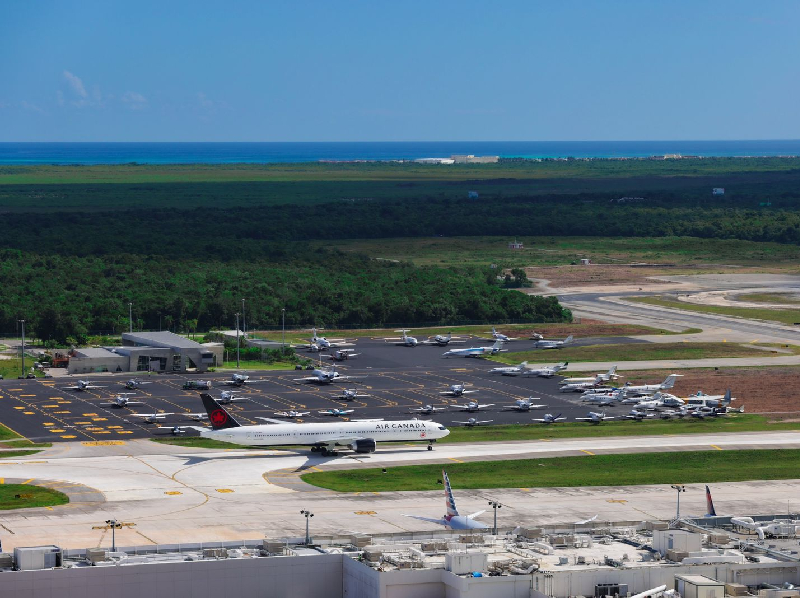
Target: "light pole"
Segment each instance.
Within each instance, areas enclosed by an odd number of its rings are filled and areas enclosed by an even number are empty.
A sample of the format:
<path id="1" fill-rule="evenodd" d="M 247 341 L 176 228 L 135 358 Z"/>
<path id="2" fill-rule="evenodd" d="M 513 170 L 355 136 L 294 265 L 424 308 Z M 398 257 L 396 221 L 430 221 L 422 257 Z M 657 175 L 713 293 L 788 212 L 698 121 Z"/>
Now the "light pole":
<path id="1" fill-rule="evenodd" d="M 121 528 L 121 524 L 115 518 L 110 520 L 106 520 L 106 524 L 108 524 L 112 531 L 112 546 L 111 551 L 116 553 L 115 535 L 115 531 L 117 528 Z"/>
<path id="2" fill-rule="evenodd" d="M 677 508 L 676 521 L 680 519 L 680 494 L 686 491 L 685 486 L 681 485 L 671 485 L 671 488 L 677 491 Z"/>
<path id="3" fill-rule="evenodd" d="M 285 314 L 286 310 L 284 307 L 282 310 L 281 308 L 282 316 L 282 351 L 285 351 Z"/>
<path id="4" fill-rule="evenodd" d="M 497 536 L 497 510 L 503 506 L 500 503 L 492 500 L 487 503 L 494 509 L 493 533 L 493 535 Z"/>
<path id="5" fill-rule="evenodd" d="M 21 374 L 24 379 L 25 375 L 25 319 L 19 321 L 21 324 L 21 333 L 22 337 L 21 342 Z"/>
<path id="6" fill-rule="evenodd" d="M 243 334 L 246 338 L 246 332 L 245 309 L 245 298 L 242 298 L 242 326 Z"/>
<path id="7" fill-rule="evenodd" d="M 306 525 L 305 542 L 306 546 L 310 545 L 311 541 L 309 531 L 309 524 L 310 518 L 315 515 L 309 511 L 305 509 L 300 510 L 300 514 L 304 515 L 306 519 Z"/>
<path id="8" fill-rule="evenodd" d="M 129 302 L 129 333 L 133 333 L 132 308 L 132 302 Z"/>
<path id="9" fill-rule="evenodd" d="M 237 350 L 237 360 L 236 358 L 237 370 L 240 365 L 240 347 L 239 324 L 239 313 L 236 313 L 236 328 Z"/>

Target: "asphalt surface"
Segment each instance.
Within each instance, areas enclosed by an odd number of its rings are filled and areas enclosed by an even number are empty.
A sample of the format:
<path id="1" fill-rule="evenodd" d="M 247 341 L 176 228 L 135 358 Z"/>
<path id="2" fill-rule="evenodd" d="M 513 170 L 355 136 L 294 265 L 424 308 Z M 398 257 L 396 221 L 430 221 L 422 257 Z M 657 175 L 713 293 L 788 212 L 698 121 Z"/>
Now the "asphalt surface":
<path id="1" fill-rule="evenodd" d="M 207 421 L 195 422 L 186 414 L 204 412 L 198 392 L 181 389 L 187 379 L 212 380 L 211 394 L 218 398 L 222 390 L 231 390 L 246 400 L 227 406 L 231 413 L 243 424 L 262 424 L 258 417 L 276 418 L 275 412 L 292 410 L 312 412 L 301 421 L 333 420 L 337 418 L 319 415 L 316 411 L 333 408 L 354 409 L 348 418 L 412 418 L 412 409 L 428 404 L 446 408 L 433 416 L 420 416 L 452 427 L 472 417 L 497 424 L 526 423 L 547 413 L 561 414 L 569 420 L 585 416 L 592 407 L 578 403 L 579 394 L 558 392 L 560 378 L 528 378 L 491 375 L 487 372 L 500 364 L 482 359 L 441 356 L 447 349 L 477 346 L 492 346 L 492 342 L 473 339 L 467 344 L 452 345 L 447 348 L 427 346 L 408 347 L 391 345 L 380 339 L 361 339 L 354 347 L 359 356 L 334 365 L 340 373 L 358 379 L 362 383 L 346 382 L 324 385 L 295 382 L 296 378 L 311 376 L 311 371 L 250 371 L 252 383 L 239 387 L 223 384 L 231 373 L 211 373 L 199 375 L 137 375 L 142 379 L 152 382 L 132 392 L 131 400 L 146 404 L 121 408 L 100 406 L 126 391 L 123 383 L 137 374 L 84 376 L 80 377 L 104 388 L 81 391 L 63 389 L 75 384 L 79 377 L 32 380 L 7 380 L 0 382 L 0 423 L 32 441 L 88 441 L 121 440 L 172 434 L 158 426 L 207 425 Z M 503 409 L 519 399 L 533 396 L 548 408 L 524 412 Z M 475 392 L 457 398 L 441 395 L 451 384 L 467 384 L 467 389 Z M 132 413 L 172 412 L 156 424 L 148 424 Z M 333 398 L 349 387 L 368 396 L 350 402 Z M 472 413 L 459 410 L 456 406 L 471 401 L 494 405 Z M 529 340 L 518 340 L 506 344 L 506 348 L 517 351 L 532 348 Z M 541 350 L 541 365 L 553 365 L 547 350 Z M 609 415 L 626 414 L 630 407 L 606 409 Z"/>

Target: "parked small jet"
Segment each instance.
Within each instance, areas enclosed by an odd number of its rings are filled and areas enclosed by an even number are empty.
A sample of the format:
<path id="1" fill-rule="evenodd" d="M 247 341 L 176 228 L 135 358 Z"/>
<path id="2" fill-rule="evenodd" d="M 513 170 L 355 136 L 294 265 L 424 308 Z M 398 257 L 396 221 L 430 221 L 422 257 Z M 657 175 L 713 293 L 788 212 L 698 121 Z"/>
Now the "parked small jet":
<path id="1" fill-rule="evenodd" d="M 82 380 L 78 380 L 75 385 L 66 387 L 61 389 L 68 391 L 83 391 L 95 389 L 103 389 L 109 386 L 105 386 L 97 385 L 89 381 Z"/>
<path id="2" fill-rule="evenodd" d="M 596 425 L 601 423 L 607 420 L 613 420 L 615 417 L 606 416 L 604 412 L 603 413 L 589 412 L 587 417 L 577 418 L 574 420 L 582 422 L 588 422 L 591 424 Z"/>
<path id="3" fill-rule="evenodd" d="M 317 368 L 313 370 L 311 376 L 300 378 L 295 378 L 294 381 L 303 383 L 329 384 L 335 381 L 344 381 L 357 380 L 350 376 L 345 376 L 341 375 L 334 369 L 326 370 Z"/>
<path id="4" fill-rule="evenodd" d="M 147 385 L 153 383 L 152 381 L 144 381 L 137 379 L 130 379 L 125 382 L 124 387 L 127 389 L 132 390 L 140 388 L 143 385 Z"/>
<path id="5" fill-rule="evenodd" d="M 218 403 L 223 404 L 229 404 L 241 402 L 248 401 L 249 399 L 245 397 L 238 397 L 234 396 L 234 392 L 227 390 L 221 392 L 220 398 L 215 399 Z"/>
<path id="6" fill-rule="evenodd" d="M 632 420 L 641 421 L 644 419 L 649 417 L 648 413 L 634 409 L 627 415 L 625 415 L 621 418 L 628 420 Z"/>
<path id="7" fill-rule="evenodd" d="M 228 385 L 239 387 L 246 385 L 246 384 L 261 383 L 269 381 L 265 379 L 256 379 L 258 380 L 251 379 L 249 375 L 243 374 L 235 373 L 231 375 L 231 379 L 222 382 L 223 384 Z"/>
<path id="8" fill-rule="evenodd" d="M 337 395 L 332 396 L 333 399 L 337 399 L 347 401 L 351 401 L 355 400 L 359 398 L 365 398 L 370 397 L 370 394 L 366 394 L 358 393 L 358 389 L 343 389 L 341 393 Z"/>
<path id="9" fill-rule="evenodd" d="M 343 339 L 333 339 L 329 340 L 324 337 L 317 336 L 317 332 L 316 328 L 313 328 L 309 344 L 302 344 L 295 347 L 305 349 L 309 352 L 317 352 L 346 347 L 353 346 L 354 344 Z"/>
<path id="10" fill-rule="evenodd" d="M 204 421 L 208 418 L 206 413 L 183 413 L 182 416 L 186 417 L 194 421 Z"/>
<path id="11" fill-rule="evenodd" d="M 275 416 L 286 418 L 300 418 L 309 415 L 311 411 L 307 412 L 303 412 L 292 410 L 288 410 L 286 411 L 280 411 L 275 413 L 274 412 Z"/>
<path id="12" fill-rule="evenodd" d="M 639 409 L 659 411 L 663 409 L 670 409 L 681 408 L 684 404 L 683 400 L 671 394 L 656 392 L 652 397 L 646 398 L 640 397 L 640 401 L 634 406 L 635 409 Z"/>
<path id="13" fill-rule="evenodd" d="M 442 347 L 448 346 L 450 343 L 457 344 L 466 343 L 467 340 L 462 338 L 453 338 L 449 332 L 446 336 L 438 334 L 420 342 L 419 343 L 423 345 L 430 345 Z"/>
<path id="14" fill-rule="evenodd" d="M 548 405 L 540 404 L 533 404 L 532 401 L 541 399 L 537 398 L 530 397 L 526 399 L 517 399 L 514 405 L 508 405 L 504 406 L 504 409 L 509 410 L 513 410 L 521 412 L 527 412 L 533 409 L 545 408 Z"/>
<path id="15" fill-rule="evenodd" d="M 562 384 L 578 383 L 585 382 L 607 382 L 620 377 L 614 373 L 616 373 L 617 366 L 615 365 L 605 373 L 599 373 L 592 377 L 573 377 L 562 379 Z"/>
<path id="16" fill-rule="evenodd" d="M 128 406 L 140 405 L 144 405 L 144 402 L 134 401 L 130 401 L 129 399 L 131 395 L 129 394 L 118 394 L 113 398 L 111 402 L 104 403 L 100 403 L 101 407 L 105 406 L 117 408 L 122 408 Z"/>
<path id="17" fill-rule="evenodd" d="M 162 430 L 166 433 L 176 436 L 186 433 L 186 429 L 179 426 L 160 426 L 155 429 Z"/>
<path id="18" fill-rule="evenodd" d="M 441 525 L 449 529 L 457 530 L 476 529 L 485 529 L 489 526 L 473 519 L 487 511 L 483 510 L 465 516 L 459 515 L 449 479 L 444 469 L 442 472 L 442 480 L 444 485 L 446 504 L 446 514 L 440 519 L 411 515 L 402 515 L 412 518 Z"/>
<path id="19" fill-rule="evenodd" d="M 445 407 L 441 407 L 429 405 L 425 405 L 417 408 L 413 408 L 408 412 L 428 415 L 433 414 L 437 411 L 443 411 L 447 409 Z"/>
<path id="20" fill-rule="evenodd" d="M 327 409 L 318 411 L 318 414 L 323 415 L 330 416 L 343 417 L 354 412 L 354 409 L 346 409 L 335 408 L 331 409 Z"/>
<path id="21" fill-rule="evenodd" d="M 355 353 L 351 350 L 347 349 L 338 349 L 334 350 L 332 354 L 326 354 L 319 356 L 327 358 L 330 360 L 339 362 L 343 361 L 348 360 L 357 356 L 361 353 Z"/>
<path id="22" fill-rule="evenodd" d="M 616 390 L 612 390 L 608 392 L 585 392 L 580 398 L 580 402 L 591 403 L 599 403 L 612 404 L 616 402 L 622 402 L 624 397 L 625 391 L 621 388 Z"/>
<path id="23" fill-rule="evenodd" d="M 637 395 L 646 395 L 657 391 L 669 389 L 673 388 L 677 377 L 681 375 L 673 374 L 667 376 L 663 382 L 659 384 L 648 384 L 635 386 L 630 384 L 628 381 L 623 388 L 625 390 L 626 396 Z"/>
<path id="24" fill-rule="evenodd" d="M 700 391 L 686 398 L 686 404 L 691 407 L 700 406 L 718 407 L 730 405 L 731 401 L 737 399 L 731 397 L 731 391 L 729 388 L 724 395 L 708 395 Z"/>
<path id="25" fill-rule="evenodd" d="M 561 416 L 561 413 L 555 416 L 549 413 L 544 415 L 544 417 L 540 419 L 532 419 L 533 422 L 537 422 L 543 424 L 553 424 L 562 421 L 566 420 L 566 418 Z"/>
<path id="26" fill-rule="evenodd" d="M 211 388 L 211 381 L 205 380 L 191 380 L 183 382 L 182 389 L 187 390 L 207 390 Z"/>
<path id="27" fill-rule="evenodd" d="M 384 338 L 384 341 L 388 343 L 393 343 L 394 345 L 412 347 L 419 345 L 419 341 L 414 337 L 407 335 L 410 330 L 403 329 L 401 330 L 395 330 L 402 333 L 402 337 L 398 338 Z"/>
<path id="28" fill-rule="evenodd" d="M 454 423 L 468 427 L 472 427 L 484 424 L 493 422 L 493 420 L 478 420 L 474 418 L 470 418 L 466 421 L 454 421 Z"/>
<path id="29" fill-rule="evenodd" d="M 599 376 L 588 381 L 570 381 L 566 379 L 561 382 L 562 384 L 559 388 L 560 393 L 573 392 L 584 392 L 590 390 L 609 390 L 610 388 L 603 386 L 603 381 Z"/>
<path id="30" fill-rule="evenodd" d="M 518 340 L 521 338 L 514 337 L 510 337 L 506 335 L 496 331 L 495 327 L 492 327 L 491 338 L 486 339 L 505 342 Z"/>
<path id="31" fill-rule="evenodd" d="M 564 346 L 568 345 L 573 342 L 573 337 L 574 336 L 570 335 L 563 340 L 551 340 L 539 339 L 534 341 L 533 349 L 553 349 L 560 348 Z"/>
<path id="32" fill-rule="evenodd" d="M 451 408 L 456 408 L 463 411 L 470 412 L 476 412 L 483 408 L 487 408 L 495 405 L 493 404 L 480 404 L 476 402 L 472 401 L 464 405 L 451 405 Z"/>
<path id="33" fill-rule="evenodd" d="M 565 362 L 561 364 L 551 367 L 547 367 L 527 369 L 518 374 L 524 377 L 542 377 L 549 378 L 561 371 L 566 369 L 569 363 Z"/>
<path id="34" fill-rule="evenodd" d="M 510 366 L 496 367 L 489 370 L 489 374 L 514 375 L 518 375 L 527 369 L 528 361 L 524 361 L 518 365 L 514 366 Z"/>
<path id="35" fill-rule="evenodd" d="M 460 397 L 466 394 L 475 393 L 478 391 L 466 389 L 468 384 L 452 384 L 447 391 L 442 391 L 438 393 L 441 395 L 446 395 L 454 397 Z"/>
<path id="36" fill-rule="evenodd" d="M 442 355 L 444 357 L 448 357 L 452 356 L 470 358 L 475 358 L 487 355 L 492 355 L 498 352 L 504 352 L 508 350 L 502 350 L 503 342 L 498 340 L 492 347 L 476 347 L 470 348 L 449 350 Z"/>
<path id="37" fill-rule="evenodd" d="M 152 413 L 143 413 L 145 414 L 134 413 L 129 416 L 142 418 L 145 422 L 151 424 L 156 423 L 160 420 L 164 419 L 168 416 L 176 413 L 165 413 L 156 412 Z"/>

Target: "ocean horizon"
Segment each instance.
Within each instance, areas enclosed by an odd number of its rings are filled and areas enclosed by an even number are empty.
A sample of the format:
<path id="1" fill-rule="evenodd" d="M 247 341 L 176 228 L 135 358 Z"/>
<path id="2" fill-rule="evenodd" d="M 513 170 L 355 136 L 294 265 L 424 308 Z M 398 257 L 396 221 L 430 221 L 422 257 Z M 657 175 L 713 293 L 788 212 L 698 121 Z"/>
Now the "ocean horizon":
<path id="1" fill-rule="evenodd" d="M 800 156 L 800 140 L 688 141 L 600 141 L 576 142 L 280 142 L 0 142 L 0 165 L 46 165 L 163 164 L 296 163 L 326 161 L 386 161 L 449 157 L 454 154 L 490 155 L 505 158 L 545 159 L 562 158 L 643 158 L 670 154 L 707 157 L 759 157 Z"/>

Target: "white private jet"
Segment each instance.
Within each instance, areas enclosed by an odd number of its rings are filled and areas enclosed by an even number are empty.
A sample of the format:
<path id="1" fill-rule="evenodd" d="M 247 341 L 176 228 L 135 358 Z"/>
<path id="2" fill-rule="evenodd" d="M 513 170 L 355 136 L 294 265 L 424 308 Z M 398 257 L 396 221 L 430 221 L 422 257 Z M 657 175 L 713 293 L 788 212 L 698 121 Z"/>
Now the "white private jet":
<path id="1" fill-rule="evenodd" d="M 605 415 L 605 412 L 601 413 L 589 412 L 587 417 L 577 418 L 574 420 L 582 422 L 587 422 L 594 425 L 597 425 L 607 420 L 612 420 L 616 417 L 610 417 Z"/>
<path id="2" fill-rule="evenodd" d="M 573 336 L 569 335 L 568 337 L 563 340 L 551 340 L 539 339 L 534 341 L 533 349 L 555 349 L 563 347 L 570 344 L 573 340 Z"/>
<path id="3" fill-rule="evenodd" d="M 520 376 L 527 377 L 542 377 L 549 378 L 561 371 L 566 369 L 569 363 L 565 362 L 561 364 L 548 367 L 526 369 L 519 374 Z"/>
<path id="4" fill-rule="evenodd" d="M 85 391 L 95 389 L 103 389 L 109 386 L 97 385 L 89 381 L 82 380 L 78 380 L 75 385 L 66 387 L 61 389 L 68 391 Z"/>
<path id="5" fill-rule="evenodd" d="M 317 368 L 313 370 L 311 376 L 300 378 L 295 378 L 294 381 L 301 383 L 330 384 L 336 381 L 357 381 L 357 379 L 350 376 L 345 376 L 341 375 L 334 369 L 326 370 Z"/>
<path id="6" fill-rule="evenodd" d="M 445 411 L 446 409 L 445 407 L 441 407 L 430 405 L 425 405 L 417 408 L 413 408 L 408 412 L 412 413 L 428 415 L 433 414 L 438 411 Z"/>
<path id="7" fill-rule="evenodd" d="M 728 406 L 735 398 L 731 397 L 731 391 L 729 388 L 724 395 L 708 395 L 700 391 L 684 399 L 689 407 L 699 406 L 704 406 L 715 407 Z"/>
<path id="8" fill-rule="evenodd" d="M 262 383 L 267 382 L 270 380 L 262 379 L 251 379 L 249 375 L 243 374 L 235 373 L 231 375 L 231 379 L 222 382 L 223 384 L 228 385 L 239 387 L 249 384 L 258 383 Z"/>
<path id="9" fill-rule="evenodd" d="M 498 340 L 492 347 L 477 347 L 461 349 L 454 349 L 443 353 L 442 357 L 449 357 L 453 356 L 456 357 L 475 358 L 487 355 L 493 355 L 499 352 L 504 352 L 508 350 L 502 350 L 503 342 Z"/>
<path id="10" fill-rule="evenodd" d="M 326 416 L 344 417 L 354 412 L 354 409 L 350 409 L 332 408 L 318 411 L 318 414 Z"/>
<path id="11" fill-rule="evenodd" d="M 176 413 L 167 413 L 156 412 L 152 413 L 134 413 L 129 416 L 142 418 L 145 423 L 152 424 L 164 419 L 168 416 Z"/>
<path id="12" fill-rule="evenodd" d="M 317 336 L 317 332 L 316 328 L 312 328 L 312 336 L 309 344 L 302 344 L 295 347 L 305 349 L 309 352 L 317 352 L 353 346 L 354 344 L 343 339 L 333 339 L 329 340 L 324 337 Z"/>
<path id="13" fill-rule="evenodd" d="M 321 354 L 320 357 L 325 357 L 332 361 L 341 362 L 360 355 L 360 353 L 355 353 L 351 350 L 347 349 L 338 349 L 334 350 L 332 354 Z"/>
<path id="14" fill-rule="evenodd" d="M 588 381 L 578 381 L 568 382 L 566 379 L 561 382 L 562 384 L 559 388 L 559 392 L 563 393 L 574 392 L 584 392 L 590 390 L 597 390 L 606 391 L 612 389 L 602 385 L 604 384 L 603 380 L 599 376 Z"/>
<path id="15" fill-rule="evenodd" d="M 623 388 L 626 392 L 626 396 L 631 395 L 647 395 L 647 394 L 663 390 L 670 389 L 673 387 L 677 377 L 682 375 L 673 374 L 669 374 L 661 384 L 648 384 L 635 386 L 627 382 Z"/>
<path id="16" fill-rule="evenodd" d="M 510 337 L 506 335 L 496 331 L 495 327 L 492 327 L 491 338 L 485 338 L 490 340 L 506 342 L 519 340 L 521 338 L 514 337 Z"/>
<path id="17" fill-rule="evenodd" d="M 359 393 L 357 389 L 343 389 L 341 393 L 337 395 L 332 396 L 333 399 L 348 401 L 352 401 L 361 398 L 366 398 L 371 397 L 370 394 L 365 394 Z"/>
<path id="18" fill-rule="evenodd" d="M 483 510 L 466 516 L 462 516 L 458 513 L 450 482 L 446 472 L 442 470 L 442 481 L 444 485 L 446 504 L 446 513 L 442 518 L 438 519 L 413 515 L 402 515 L 412 518 L 441 525 L 448 529 L 457 530 L 486 529 L 490 526 L 473 519 L 487 511 Z"/>
<path id="19" fill-rule="evenodd" d="M 619 377 L 616 373 L 617 366 L 613 365 L 606 373 L 599 373 L 592 377 L 572 377 L 563 379 L 562 384 L 589 382 L 597 383 L 610 381 Z"/>
<path id="20" fill-rule="evenodd" d="M 630 420 L 641 421 L 649 417 L 648 413 L 646 412 L 633 409 L 629 414 L 622 416 L 622 419 Z"/>
<path id="21" fill-rule="evenodd" d="M 652 396 L 647 399 L 641 398 L 639 402 L 634 406 L 635 409 L 654 410 L 681 408 L 685 404 L 683 400 L 671 394 L 657 392 Z"/>
<path id="22" fill-rule="evenodd" d="M 466 421 L 454 421 L 454 423 L 464 426 L 468 427 L 472 427 L 493 422 L 493 420 L 478 420 L 474 418 L 470 418 Z"/>
<path id="23" fill-rule="evenodd" d="M 179 426 L 160 426 L 155 429 L 161 431 L 163 431 L 168 434 L 176 436 L 181 434 L 187 433 L 186 428 Z"/>
<path id="24" fill-rule="evenodd" d="M 323 456 L 336 455 L 338 447 L 346 447 L 360 454 L 375 452 L 378 442 L 410 442 L 415 441 L 427 443 L 429 451 L 434 448 L 431 443 L 450 434 L 446 427 L 438 423 L 418 419 L 397 421 L 371 420 L 361 420 L 315 423 L 295 423 L 242 426 L 208 394 L 200 394 L 212 428 L 194 427 L 202 437 L 247 446 L 271 446 L 302 445 L 311 447 L 312 452 L 321 452 Z"/>
<path id="25" fill-rule="evenodd" d="M 477 402 L 472 401 L 464 405 L 451 405 L 450 408 L 456 408 L 463 411 L 470 412 L 476 412 L 481 409 L 490 407 L 495 405 L 493 404 L 480 404 Z"/>
<path id="26" fill-rule="evenodd" d="M 545 417 L 538 419 L 532 419 L 532 421 L 542 424 L 554 424 L 560 421 L 564 421 L 567 419 L 561 416 L 561 412 L 557 415 L 553 415 L 548 413 L 543 416 Z"/>
<path id="27" fill-rule="evenodd" d="M 407 335 L 410 331 L 406 329 L 395 330 L 402 333 L 402 337 L 398 338 L 384 338 L 385 342 L 400 346 L 415 347 L 419 345 L 419 341 L 414 337 Z"/>
<path id="28" fill-rule="evenodd" d="M 275 416 L 294 419 L 303 417 L 309 415 L 311 411 L 307 412 L 302 412 L 294 410 L 288 410 L 286 411 L 281 411 L 274 413 Z"/>
<path id="29" fill-rule="evenodd" d="M 467 340 L 462 338 L 453 338 L 449 332 L 446 336 L 439 334 L 434 335 L 425 340 L 418 342 L 422 345 L 429 345 L 443 347 L 447 347 L 450 343 L 457 344 L 466 343 Z"/>
<path id="30" fill-rule="evenodd" d="M 585 392 L 580 398 L 580 402 L 591 403 L 606 403 L 606 404 L 618 402 L 622 402 L 624 398 L 625 393 L 624 389 L 621 388 L 607 392 Z"/>
<path id="31" fill-rule="evenodd" d="M 207 414 L 203 412 L 204 413 L 182 413 L 182 416 L 186 417 L 194 421 L 203 421 L 207 419 Z"/>
<path id="32" fill-rule="evenodd" d="M 226 390 L 221 392 L 221 397 L 215 400 L 221 404 L 229 404 L 241 402 L 248 401 L 249 399 L 245 397 L 239 397 L 235 396 L 233 391 Z"/>
<path id="33" fill-rule="evenodd" d="M 524 361 L 518 365 L 514 366 L 496 367 L 489 370 L 489 374 L 514 375 L 518 375 L 527 369 L 528 361 Z"/>
<path id="34" fill-rule="evenodd" d="M 129 394 L 117 394 L 110 402 L 100 403 L 100 407 L 104 407 L 123 408 L 127 406 L 142 405 L 146 404 L 143 402 L 135 401 L 131 401 L 128 399 L 132 396 Z"/>
<path id="35" fill-rule="evenodd" d="M 477 390 L 466 389 L 469 384 L 451 384 L 448 390 L 439 392 L 440 395 L 445 395 L 455 397 L 460 397 L 466 394 L 477 393 Z"/>
<path id="36" fill-rule="evenodd" d="M 128 379 L 124 384 L 124 388 L 131 390 L 137 389 L 144 385 L 147 385 L 153 383 L 152 381 L 145 381 L 137 379 Z"/>
<path id="37" fill-rule="evenodd" d="M 540 398 L 530 397 L 526 399 L 517 399 L 514 405 L 507 405 L 503 407 L 506 410 L 514 410 L 520 412 L 527 412 L 533 409 L 547 408 L 547 405 L 543 404 L 533 404 L 533 400 L 540 400 Z"/>

